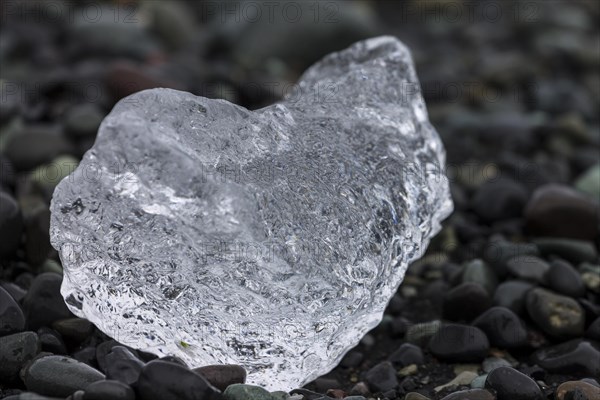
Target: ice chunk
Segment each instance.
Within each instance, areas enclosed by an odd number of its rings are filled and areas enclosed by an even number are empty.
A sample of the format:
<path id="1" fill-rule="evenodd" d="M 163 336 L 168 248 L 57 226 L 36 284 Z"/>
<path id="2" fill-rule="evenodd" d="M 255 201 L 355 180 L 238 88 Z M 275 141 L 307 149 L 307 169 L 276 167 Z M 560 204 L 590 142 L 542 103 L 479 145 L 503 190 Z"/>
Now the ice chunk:
<path id="1" fill-rule="evenodd" d="M 95 146 L 87 153 L 76 171 L 57 186 L 52 203 L 51 237 L 65 267 L 62 293 L 72 312 L 93 322 L 98 328 L 124 344 L 161 355 L 174 354 L 193 367 L 218 363 L 238 363 L 247 369 L 249 382 L 274 390 L 295 388 L 329 371 L 381 319 L 384 308 L 402 280 L 408 264 L 421 256 L 429 241 L 453 208 L 444 171 L 445 153 L 435 129 L 430 125 L 409 51 L 394 37 L 382 37 L 360 42 L 343 51 L 329 55 L 309 69 L 285 101 L 254 112 L 222 100 L 212 100 L 168 89 L 143 91 L 120 101 L 102 123 Z"/>

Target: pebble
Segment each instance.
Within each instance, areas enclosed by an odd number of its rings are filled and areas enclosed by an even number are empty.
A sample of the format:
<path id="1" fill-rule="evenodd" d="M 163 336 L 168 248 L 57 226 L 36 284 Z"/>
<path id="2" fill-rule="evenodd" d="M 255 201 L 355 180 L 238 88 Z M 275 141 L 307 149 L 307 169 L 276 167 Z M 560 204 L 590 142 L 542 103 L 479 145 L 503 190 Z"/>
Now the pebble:
<path id="1" fill-rule="evenodd" d="M 246 372 L 244 368 L 238 365 L 210 365 L 193 369 L 193 371 L 203 376 L 210 384 L 223 391 L 231 384 L 243 384 L 246 380 Z"/>
<path id="2" fill-rule="evenodd" d="M 563 260 L 558 259 L 550 262 L 550 268 L 546 275 L 546 280 L 548 287 L 559 293 L 575 298 L 581 297 L 585 294 L 586 288 L 581 276 L 575 268 L 569 263 Z"/>
<path id="3" fill-rule="evenodd" d="M 472 201 L 472 209 L 482 220 L 489 223 L 521 216 L 528 197 L 527 191 L 523 185 L 513 179 L 507 178 L 502 178 L 490 181 L 481 185 L 476 191 Z"/>
<path id="4" fill-rule="evenodd" d="M 26 363 L 34 358 L 41 350 L 41 344 L 36 333 L 27 331 L 6 336 L 0 337 L 0 382 L 14 382 L 18 380 L 20 370 Z"/>
<path id="5" fill-rule="evenodd" d="M 50 244 L 49 234 L 50 222 L 50 213 L 46 201 L 40 197 L 34 196 L 29 196 L 25 198 L 20 198 L 20 201 L 24 217 L 25 249 L 27 263 L 32 266 L 37 266 L 43 263 L 48 257 L 48 255 L 52 248 Z"/>
<path id="6" fill-rule="evenodd" d="M 488 339 L 483 331 L 476 327 L 456 324 L 449 324 L 444 326 L 430 339 L 429 348 L 432 354 L 437 358 L 444 361 L 453 362 L 479 362 L 487 355 L 489 348 L 489 343 Z"/>
<path id="7" fill-rule="evenodd" d="M 19 206 L 14 198 L 9 194 L 0 189 L 0 239 L 0 258 L 7 258 L 14 255 L 20 243 L 24 224 L 22 214 Z"/>
<path id="8" fill-rule="evenodd" d="M 491 357 L 485 359 L 482 364 L 482 370 L 486 373 L 488 373 L 497 368 L 502 367 L 511 367 L 510 363 L 506 360 L 502 358 L 495 357 Z"/>
<path id="9" fill-rule="evenodd" d="M 200 375 L 180 365 L 166 361 L 154 360 L 145 365 L 141 372 L 137 385 L 137 390 L 141 400 L 216 400 L 220 398 L 220 391 L 211 385 Z M 246 398 L 254 398 L 250 396 Z"/>
<path id="10" fill-rule="evenodd" d="M 490 297 L 485 289 L 481 285 L 471 282 L 467 282 L 459 285 L 448 291 L 444 297 L 443 310 L 443 316 L 447 319 L 454 321 L 470 321 L 478 316 L 490 307 L 492 303 Z"/>
<path id="11" fill-rule="evenodd" d="M 600 399 L 600 388 L 589 383 L 582 381 L 568 381 L 561 384 L 556 390 L 555 394 L 556 400 L 567 400 L 571 399 L 584 400 L 595 400 Z"/>
<path id="12" fill-rule="evenodd" d="M 16 170 L 21 171 L 29 171 L 42 164 L 49 162 L 60 154 L 68 154 L 70 150 L 70 145 L 61 134 L 57 126 L 48 126 L 43 125 L 34 127 L 29 126 L 8 139 L 4 151 L 6 156 L 12 163 Z"/>
<path id="13" fill-rule="evenodd" d="M 64 122 L 65 132 L 70 136 L 74 138 L 80 138 L 95 137 L 99 127 L 105 115 L 96 103 L 85 103 L 83 104 L 77 104 L 67 111 L 65 115 Z"/>
<path id="14" fill-rule="evenodd" d="M 63 355 L 67 353 L 66 347 L 64 342 L 62 338 L 59 333 L 50 328 L 46 327 L 41 327 L 37 332 L 39 338 L 42 346 L 42 351 L 48 352 L 50 353 Z"/>
<path id="15" fill-rule="evenodd" d="M 587 194 L 593 199 L 600 199 L 600 164 L 595 164 L 597 165 L 591 167 L 580 176 L 576 181 L 574 185 L 580 191 Z"/>
<path id="16" fill-rule="evenodd" d="M 493 304 L 497 306 L 508 308 L 518 315 L 524 316 L 526 309 L 525 302 L 526 293 L 534 286 L 529 282 L 514 280 L 509 280 L 500 284 L 495 291 L 493 298 Z"/>
<path id="17" fill-rule="evenodd" d="M 354 350 L 351 350 L 343 357 L 339 365 L 345 368 L 352 368 L 357 367 L 360 365 L 364 358 L 364 354 L 362 352 Z"/>
<path id="18" fill-rule="evenodd" d="M 472 389 L 468 390 L 458 391 L 450 394 L 442 398 L 442 400 L 496 400 L 496 398 L 493 394 L 486 390 L 482 389 Z"/>
<path id="19" fill-rule="evenodd" d="M 487 292 L 491 296 L 492 296 L 498 284 L 498 279 L 493 269 L 481 259 L 475 259 L 465 264 L 463 271 L 462 282 L 472 282 L 481 285 Z"/>
<path id="20" fill-rule="evenodd" d="M 0 287 L 1 287 L 8 292 L 15 301 L 20 303 L 25 296 L 26 294 L 26 290 L 25 290 L 19 286 L 14 283 L 10 282 L 0 282 Z"/>
<path id="21" fill-rule="evenodd" d="M 92 383 L 98 381 L 105 379 L 105 375 L 88 365 L 71 358 L 63 356 L 50 355 L 35 359 L 24 371 L 24 383 L 28 390 L 48 396 L 66 397 L 78 390 L 82 390 Z"/>
<path id="22" fill-rule="evenodd" d="M 268 391 L 261 387 L 252 385 L 242 384 L 233 384 L 228 387 L 223 393 L 223 400 L 245 400 L 249 399 L 264 400 L 274 400 L 273 396 Z"/>
<path id="23" fill-rule="evenodd" d="M 88 320 L 80 318 L 71 318 L 55 321 L 51 326 L 57 331 L 64 337 L 80 342 L 86 339 L 91 333 L 93 329 L 92 324 Z"/>
<path id="24" fill-rule="evenodd" d="M 102 357 L 103 361 L 104 369 L 108 379 L 116 380 L 128 385 L 132 385 L 138 381 L 141 372 L 145 364 L 139 359 L 128 349 L 122 346 L 113 346 L 109 353 Z M 98 352 L 96 349 L 96 357 L 98 356 Z"/>
<path id="25" fill-rule="evenodd" d="M 535 256 L 539 255 L 538 249 L 534 244 L 526 243 L 516 243 L 510 242 L 499 236 L 493 236 L 486 245 L 484 251 L 484 260 L 493 267 L 497 275 L 502 278 L 507 274 L 507 269 L 506 262 L 512 258 L 527 256 Z"/>
<path id="26" fill-rule="evenodd" d="M 591 323 L 586 332 L 586 337 L 597 341 L 600 342 L 600 317 L 598 317 Z"/>
<path id="27" fill-rule="evenodd" d="M 541 254 L 545 256 L 557 256 L 567 260 L 576 265 L 583 262 L 597 262 L 598 253 L 593 242 L 573 239 L 553 238 L 540 238 L 533 241 L 538 248 Z"/>
<path id="28" fill-rule="evenodd" d="M 536 189 L 528 203 L 525 211 L 526 225 L 528 232 L 534 235 L 587 240 L 595 240 L 599 232 L 597 220 L 600 214 L 598 202 L 565 185 L 549 184 Z"/>
<path id="29" fill-rule="evenodd" d="M 60 288 L 62 281 L 62 276 L 54 273 L 43 273 L 35 277 L 35 278 L 26 296 L 23 300 L 23 307 L 26 318 L 26 322 L 28 329 L 36 330 L 43 326 L 49 326 L 55 321 L 72 317 L 60 293 Z"/>
<path id="30" fill-rule="evenodd" d="M 383 392 L 394 389 L 398 386 L 396 370 L 390 361 L 384 361 L 372 367 L 365 375 L 365 379 L 370 389 L 373 393 L 378 392 Z"/>
<path id="31" fill-rule="evenodd" d="M 476 389 L 481 389 L 485 387 L 485 382 L 487 379 L 487 374 L 483 374 L 474 379 L 471 383 L 471 388 Z"/>
<path id="32" fill-rule="evenodd" d="M 495 369 L 489 373 L 486 382 L 486 388 L 490 389 L 495 391 L 497 400 L 542 400 L 545 398 L 536 382 L 526 375 L 510 367 L 501 367 Z"/>
<path id="33" fill-rule="evenodd" d="M 534 288 L 527 295 L 526 302 L 529 315 L 534 322 L 547 334 L 554 337 L 562 337 L 579 336 L 583 335 L 585 324 L 585 314 L 583 309 L 576 301 L 569 297 L 563 296 L 541 288 Z"/>
<path id="34" fill-rule="evenodd" d="M 545 282 L 547 274 L 551 266 L 547 262 L 540 258 L 535 256 L 517 256 L 519 257 L 514 257 L 507 261 L 507 268 L 508 272 L 519 279 L 543 284 Z"/>
<path id="35" fill-rule="evenodd" d="M 470 371 L 464 371 L 459 374 L 453 379 L 449 382 L 443 385 L 435 387 L 433 391 L 438 392 L 448 388 L 452 388 L 460 386 L 467 386 L 471 384 L 471 383 L 478 375 L 477 373 Z"/>
<path id="36" fill-rule="evenodd" d="M 85 393 L 83 396 L 83 400 L 135 400 L 135 393 L 131 387 L 121 382 L 113 380 L 105 380 L 92 383 L 85 388 Z"/>
<path id="37" fill-rule="evenodd" d="M 16 332 L 22 331 L 25 326 L 25 317 L 20 307 L 10 294 L 4 288 L 0 286 L 0 337 Z"/>
<path id="38" fill-rule="evenodd" d="M 522 347 L 527 344 L 527 331 L 523 322 L 514 312 L 507 308 L 501 307 L 493 307 L 485 312 L 472 322 L 472 325 L 477 327 L 486 333 L 491 345 L 503 349 L 509 349 Z"/>
<path id="39" fill-rule="evenodd" d="M 407 330 L 405 338 L 407 342 L 417 345 L 422 347 L 428 343 L 431 338 L 438 332 L 442 325 L 441 321 L 437 320 L 427 322 L 411 325 Z"/>
<path id="40" fill-rule="evenodd" d="M 388 361 L 392 362 L 393 365 L 400 368 L 408 366 L 412 364 L 421 365 L 425 362 L 423 353 L 420 347 L 417 346 L 410 343 L 404 343 L 388 357 Z"/>
<path id="41" fill-rule="evenodd" d="M 534 353 L 532 357 L 532 361 L 541 367 L 551 372 L 570 374 L 581 374 L 585 376 L 600 376 L 600 346 L 596 343 L 580 339 L 576 339 L 553 346 L 543 348 Z"/>
<path id="42" fill-rule="evenodd" d="M 404 398 L 404 400 L 430 400 L 430 398 L 423 395 L 419 393 L 415 392 L 409 392 Z"/>

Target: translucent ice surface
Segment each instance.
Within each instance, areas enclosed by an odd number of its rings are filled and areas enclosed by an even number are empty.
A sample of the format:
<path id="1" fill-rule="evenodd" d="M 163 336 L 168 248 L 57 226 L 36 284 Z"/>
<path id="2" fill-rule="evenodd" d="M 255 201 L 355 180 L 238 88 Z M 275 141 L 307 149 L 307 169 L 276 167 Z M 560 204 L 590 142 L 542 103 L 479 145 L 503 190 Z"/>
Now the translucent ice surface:
<path id="1" fill-rule="evenodd" d="M 102 123 L 96 142 L 74 173 L 58 185 L 52 202 L 51 237 L 64 265 L 62 292 L 70 309 L 122 343 L 160 355 L 174 354 L 193 367 L 221 363 L 241 364 L 248 370 L 248 382 L 274 390 L 291 390 L 329 371 L 382 317 L 385 306 L 401 282 L 408 264 L 421 256 L 432 236 L 440 230 L 440 222 L 453 211 L 444 169 L 445 152 L 435 129 L 430 125 L 409 51 L 394 37 L 380 37 L 357 43 L 342 52 L 331 54 L 309 69 L 285 101 L 254 112 L 222 100 L 212 100 L 173 90 L 159 89 L 140 92 L 120 101 Z"/>

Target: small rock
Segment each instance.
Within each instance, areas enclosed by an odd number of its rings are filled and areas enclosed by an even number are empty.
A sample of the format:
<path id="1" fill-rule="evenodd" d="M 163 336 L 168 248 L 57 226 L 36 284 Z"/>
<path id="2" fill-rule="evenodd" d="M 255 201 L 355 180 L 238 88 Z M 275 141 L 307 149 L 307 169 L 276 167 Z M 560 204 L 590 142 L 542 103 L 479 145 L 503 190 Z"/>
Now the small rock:
<path id="1" fill-rule="evenodd" d="M 514 257 L 507 261 L 507 269 L 509 273 L 522 280 L 541 283 L 545 283 L 546 276 L 550 268 L 550 265 L 540 258 L 533 256 L 520 256 L 518 257 Z"/>
<path id="2" fill-rule="evenodd" d="M 471 388 L 476 389 L 481 389 L 485 387 L 485 382 L 487 379 L 487 374 L 483 374 L 474 379 L 471 383 Z"/>
<path id="3" fill-rule="evenodd" d="M 586 337 L 597 341 L 600 342 L 600 317 L 598 317 L 591 323 L 586 332 Z"/>
<path id="4" fill-rule="evenodd" d="M 521 216 L 528 197 L 527 190 L 518 182 L 512 179 L 505 178 L 495 180 L 486 182 L 479 187 L 475 193 L 472 203 L 472 207 L 475 213 L 485 222 L 491 222 L 508 219 Z"/>
<path id="5" fill-rule="evenodd" d="M 583 173 L 575 182 L 575 187 L 580 191 L 589 195 L 594 199 L 600 199 L 600 164 L 596 164 Z"/>
<path id="6" fill-rule="evenodd" d="M 443 400 L 496 400 L 496 398 L 493 394 L 486 390 L 480 389 L 472 389 L 468 390 L 460 391 L 449 394 L 441 399 Z"/>
<path id="7" fill-rule="evenodd" d="M 484 260 L 493 267 L 496 273 L 500 277 L 504 277 L 507 272 L 507 268 L 506 264 L 508 260 L 516 257 L 533 256 L 537 256 L 539 253 L 538 249 L 534 244 L 526 243 L 515 243 L 507 241 L 500 237 L 492 237 L 484 249 Z"/>
<path id="8" fill-rule="evenodd" d="M 89 336 L 93 329 L 92 324 L 88 320 L 80 318 L 71 318 L 55 321 L 51 326 L 57 331 L 64 337 L 69 338 L 78 342 L 82 342 L 84 340 Z"/>
<path id="9" fill-rule="evenodd" d="M 23 379 L 28 390 L 48 396 L 66 397 L 78 390 L 82 390 L 92 383 L 98 381 L 105 379 L 105 375 L 88 365 L 68 357 L 49 355 L 35 360 L 26 368 Z"/>
<path id="10" fill-rule="evenodd" d="M 16 332 L 22 331 L 25 326 L 25 318 L 20 307 L 10 294 L 4 288 L 0 286 L 0 337 Z M 0 235 L 3 239 L 6 236 Z"/>
<path id="11" fill-rule="evenodd" d="M 211 384 L 223 392 L 230 384 L 241 384 L 245 383 L 246 377 L 246 372 L 244 368 L 238 365 L 211 365 L 193 369 L 193 371 L 203 376 Z"/>
<path id="12" fill-rule="evenodd" d="M 114 346 L 111 350 L 104 358 L 105 372 L 108 379 L 116 380 L 128 385 L 132 385 L 138 381 L 141 371 L 145 364 L 140 360 L 128 349 L 122 346 Z"/>
<path id="13" fill-rule="evenodd" d="M 422 347 L 428 343 L 431 338 L 438 332 L 442 325 L 441 321 L 437 320 L 421 323 L 410 326 L 407 331 L 405 339 L 408 342 Z"/>
<path id="14" fill-rule="evenodd" d="M 66 133 L 73 138 L 78 138 L 95 137 L 99 127 L 105 115 L 105 114 L 95 103 L 86 103 L 82 104 L 77 104 L 66 112 L 64 124 Z"/>
<path id="15" fill-rule="evenodd" d="M 532 357 L 532 361 L 541 367 L 552 372 L 568 374 L 581 374 L 585 376 L 600 376 L 600 347 L 593 342 L 579 339 L 575 339 L 554 346 L 541 349 L 536 352 Z"/>
<path id="16" fill-rule="evenodd" d="M 430 398 L 423 395 L 419 393 L 415 392 L 409 392 L 404 398 L 404 400 L 430 400 Z"/>
<path id="17" fill-rule="evenodd" d="M 567 400 L 572 399 L 589 400 L 600 399 L 600 388 L 589 383 L 582 381 L 568 381 L 561 384 L 556 390 L 555 395 L 557 400 Z"/>
<path id="18" fill-rule="evenodd" d="M 346 368 L 351 368 L 358 367 L 361 363 L 363 361 L 364 357 L 363 353 L 355 350 L 351 350 L 344 356 L 340 363 L 340 366 Z"/>
<path id="19" fill-rule="evenodd" d="M 517 280 L 509 280 L 500 284 L 495 291 L 493 299 L 493 304 L 497 306 L 508 308 L 518 315 L 524 316 L 526 310 L 525 303 L 526 293 L 534 286 L 531 283 Z"/>
<path id="20" fill-rule="evenodd" d="M 86 387 L 85 392 L 83 396 L 83 400 L 135 400 L 135 394 L 132 388 L 119 381 L 111 380 L 104 380 L 95 382 Z"/>
<path id="21" fill-rule="evenodd" d="M 55 354 L 63 355 L 67 353 L 66 347 L 64 342 L 62 338 L 59 333 L 49 328 L 45 327 L 41 327 L 37 332 L 39 338 L 42 346 L 42 351 L 43 351 Z"/>
<path id="22" fill-rule="evenodd" d="M 262 387 L 244 384 L 233 384 L 228 387 L 223 394 L 223 400 L 245 400 L 249 399 L 264 400 L 274 400 L 271 394 L 266 390 Z"/>
<path id="23" fill-rule="evenodd" d="M 34 358 L 41 350 L 41 344 L 36 333 L 32 332 L 22 332 L 6 336 L 0 337 L 0 382 L 8 382 L 13 383 L 18 381 L 20 370 L 26 363 Z"/>
<path id="24" fill-rule="evenodd" d="M 443 310 L 444 317 L 453 321 L 470 321 L 477 317 L 491 306 L 491 299 L 487 292 L 481 285 L 471 282 L 467 282 L 461 284 L 447 292 L 444 297 Z"/>
<path id="25" fill-rule="evenodd" d="M 583 335 L 585 324 L 585 314 L 583 309 L 576 301 L 569 297 L 563 296 L 541 288 L 534 288 L 528 294 L 526 300 L 528 312 L 532 320 L 546 333 L 555 337 L 560 337 L 579 336 Z"/>
<path id="26" fill-rule="evenodd" d="M 371 368 L 365 375 L 365 379 L 369 387 L 372 392 L 383 392 L 394 389 L 398 386 L 398 382 L 395 368 L 393 366 L 390 362 L 384 361 Z"/>
<path id="27" fill-rule="evenodd" d="M 583 262 L 597 262 L 598 254 L 593 242 L 573 239 L 551 238 L 540 238 L 533 240 L 542 255 L 547 256 L 557 256 L 567 260 L 576 265 Z"/>
<path id="28" fill-rule="evenodd" d="M 420 365 L 424 364 L 424 358 L 422 350 L 419 347 L 409 343 L 404 343 L 395 351 L 388 357 L 388 361 L 392 362 L 394 366 L 402 368 L 412 364 Z"/>
<path id="29" fill-rule="evenodd" d="M 60 288 L 62 281 L 62 276 L 54 273 L 42 273 L 35 278 L 26 296 L 23 301 L 23 308 L 25 312 L 27 329 L 38 329 L 43 326 L 49 326 L 55 321 L 72 317 L 72 315 L 65 304 L 62 296 L 60 293 Z"/>
<path id="30" fill-rule="evenodd" d="M 480 361 L 486 356 L 489 349 L 489 342 L 484 332 L 478 328 L 465 325 L 453 324 L 449 324 L 442 327 L 431 339 L 429 345 L 432 354 L 438 359 L 451 362 L 476 362 Z"/>
<path id="31" fill-rule="evenodd" d="M 447 388 L 462 386 L 467 386 L 478 376 L 477 373 L 469 371 L 463 371 L 451 381 L 443 385 L 434 388 L 434 392 L 439 392 Z"/>
<path id="32" fill-rule="evenodd" d="M 180 365 L 174 363 L 156 360 L 145 365 L 140 374 L 137 386 L 138 393 L 141 400 L 195 400 L 199 399 L 208 400 L 216 400 L 220 398 L 220 391 L 208 383 L 205 378 Z M 231 385 L 228 389 L 233 387 L 237 385 Z M 245 398 L 253 398 L 255 397 L 249 396 Z"/>
<path id="33" fill-rule="evenodd" d="M 495 369 L 489 373 L 486 382 L 486 388 L 496 391 L 497 400 L 542 400 L 545 398 L 536 382 L 529 377 L 514 369 L 509 367 L 501 367 Z"/>
<path id="34" fill-rule="evenodd" d="M 504 359 L 502 358 L 495 357 L 491 357 L 485 359 L 482 364 L 482 370 L 486 373 L 488 373 L 497 368 L 502 367 L 511 367 L 510 363 Z"/>
<path id="35" fill-rule="evenodd" d="M 583 296 L 586 290 L 584 283 L 580 275 L 571 264 L 563 260 L 558 259 L 550 262 L 550 268 L 546 275 L 546 282 L 550 288 L 559 293 L 575 298 Z"/>
<path id="36" fill-rule="evenodd" d="M 524 324 L 521 320 L 514 312 L 507 308 L 501 307 L 493 307 L 478 317 L 472 324 L 485 332 L 492 346 L 509 349 L 521 347 L 527 344 L 527 331 Z"/>
<path id="37" fill-rule="evenodd" d="M 15 199 L 9 194 L 0 189 L 0 239 L 0 258 L 7 258 L 13 255 L 17 249 L 20 243 L 24 224 L 22 214 L 19 206 Z"/>
<path id="38" fill-rule="evenodd" d="M 589 240 L 595 240 L 599 232 L 597 220 L 600 214 L 598 202 L 591 199 L 567 186 L 555 184 L 548 184 L 537 189 L 532 196 L 525 211 L 527 230 L 534 235 Z"/>
<path id="39" fill-rule="evenodd" d="M 5 154 L 18 171 L 28 171 L 40 165 L 50 161 L 59 155 L 68 153 L 70 149 L 70 145 L 62 135 L 57 127 L 49 126 L 41 126 L 31 127 L 24 128 L 17 134 L 9 138 L 4 149 Z"/>
<path id="40" fill-rule="evenodd" d="M 498 284 L 498 280 L 493 269 L 486 263 L 482 260 L 476 259 L 467 263 L 464 267 L 462 281 L 465 282 L 472 282 L 481 285 L 487 292 L 491 296 L 492 296 Z"/>

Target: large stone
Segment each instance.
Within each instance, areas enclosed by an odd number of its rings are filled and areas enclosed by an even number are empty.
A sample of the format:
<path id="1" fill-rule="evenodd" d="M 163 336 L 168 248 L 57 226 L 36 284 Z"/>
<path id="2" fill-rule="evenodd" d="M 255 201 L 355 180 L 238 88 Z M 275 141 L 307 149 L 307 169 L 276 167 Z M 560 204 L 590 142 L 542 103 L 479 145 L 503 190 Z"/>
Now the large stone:
<path id="1" fill-rule="evenodd" d="M 436 131 L 430 125 L 409 51 L 394 37 L 379 37 L 362 42 L 322 60 L 307 71 L 294 92 L 284 102 L 253 112 L 221 100 L 211 100 L 168 89 L 147 90 L 120 101 L 101 125 L 95 146 L 87 153 L 76 171 L 57 186 L 52 203 L 52 243 L 60 253 L 65 271 L 62 292 L 71 310 L 123 344 L 162 355 L 175 354 L 192 367 L 214 364 L 239 364 L 248 371 L 248 382 L 274 390 L 295 388 L 330 370 L 380 319 L 387 303 L 398 288 L 408 264 L 419 257 L 452 208 L 444 167 L 445 152 Z"/>

